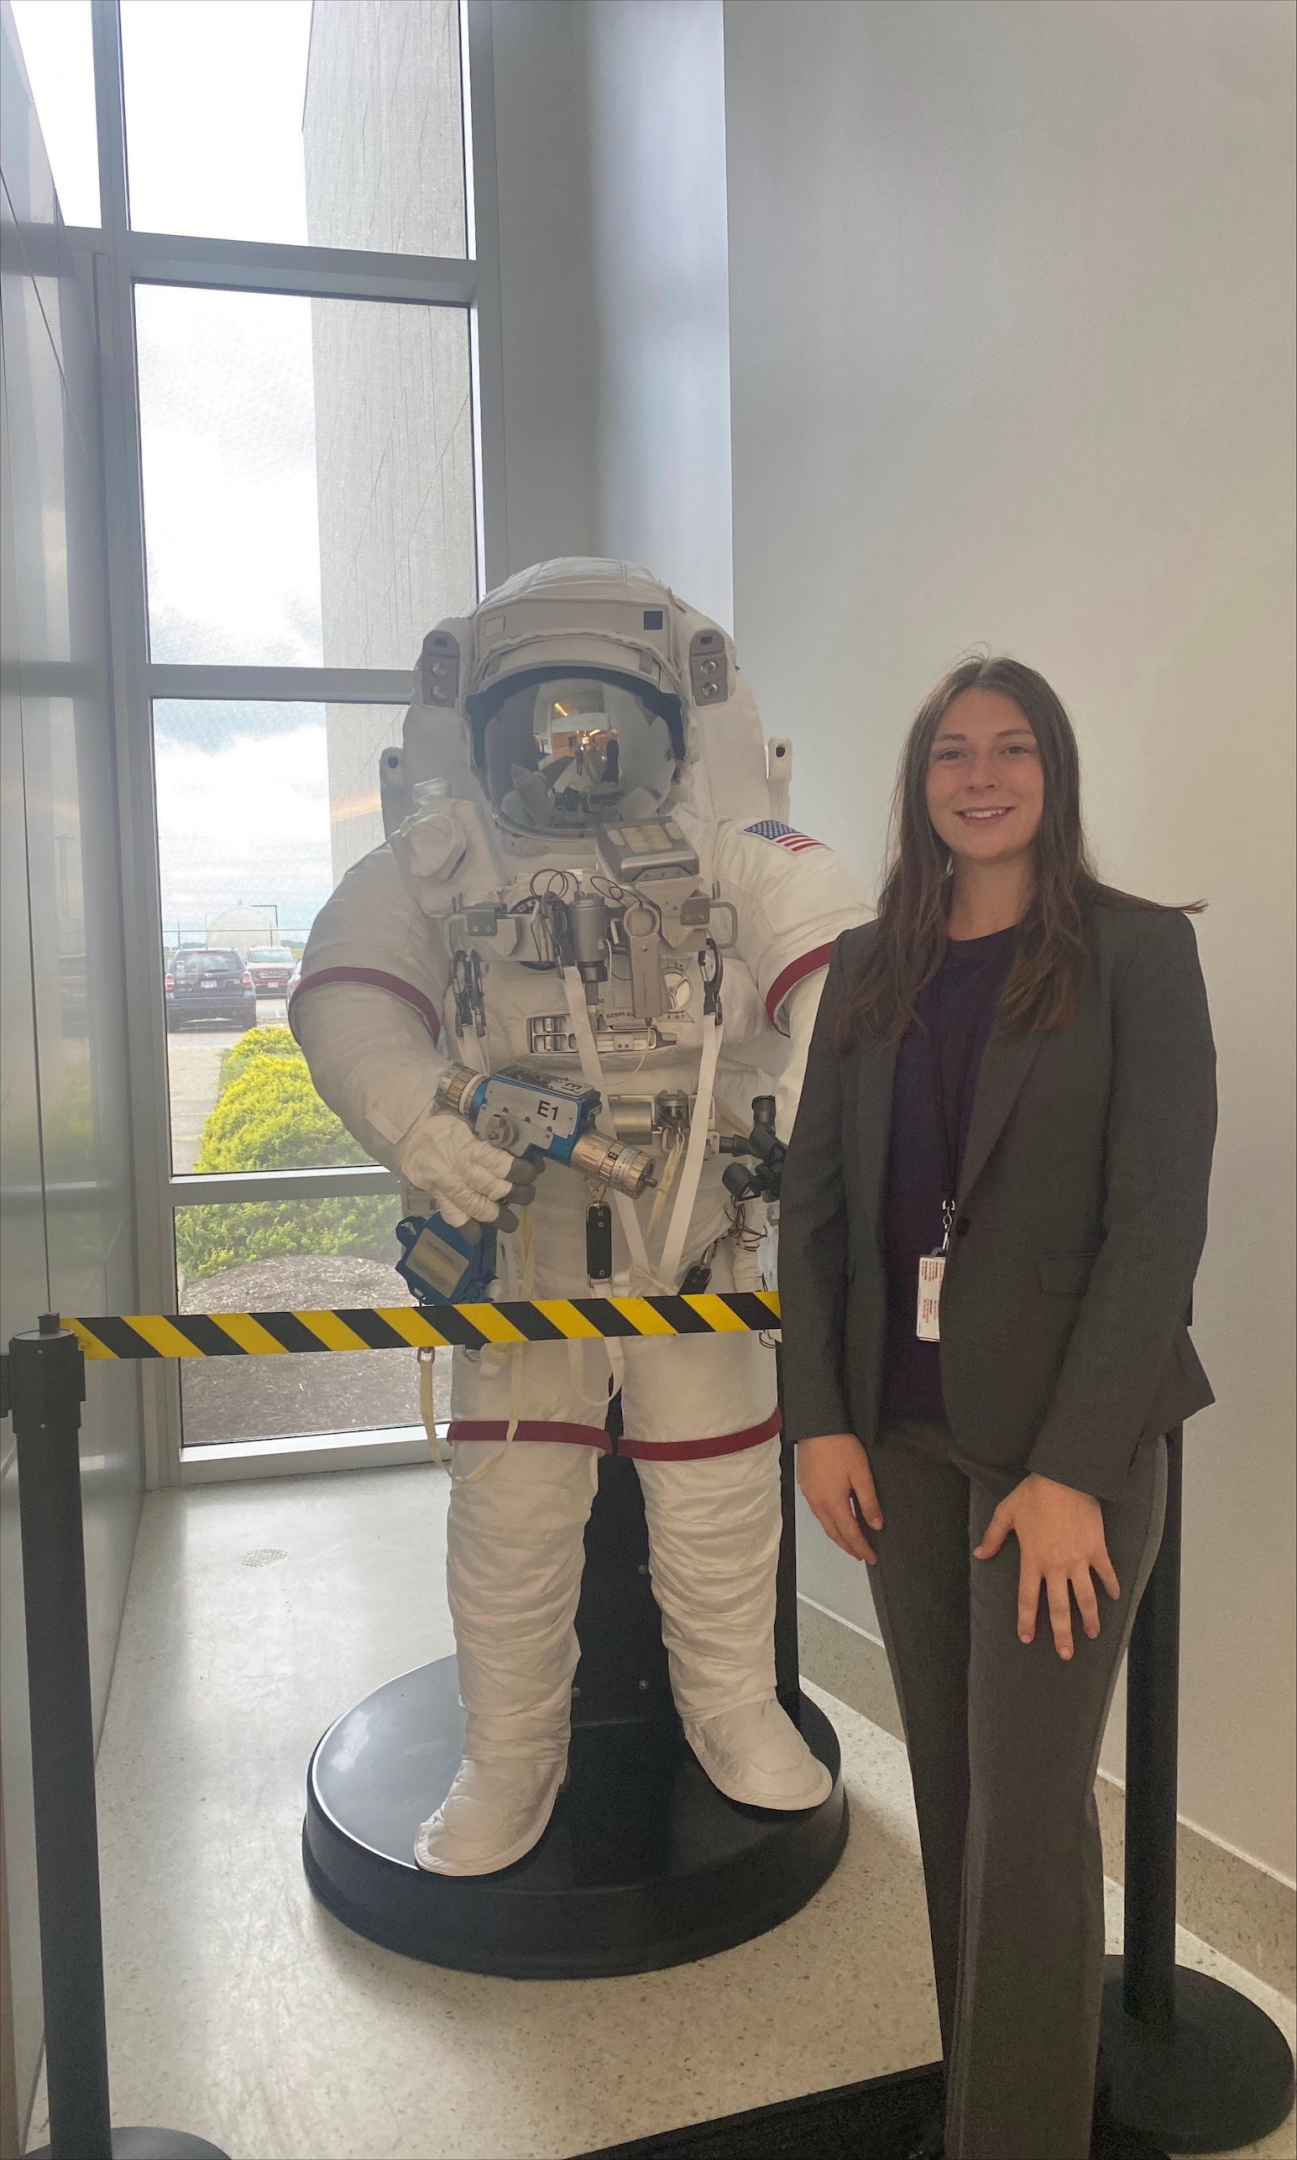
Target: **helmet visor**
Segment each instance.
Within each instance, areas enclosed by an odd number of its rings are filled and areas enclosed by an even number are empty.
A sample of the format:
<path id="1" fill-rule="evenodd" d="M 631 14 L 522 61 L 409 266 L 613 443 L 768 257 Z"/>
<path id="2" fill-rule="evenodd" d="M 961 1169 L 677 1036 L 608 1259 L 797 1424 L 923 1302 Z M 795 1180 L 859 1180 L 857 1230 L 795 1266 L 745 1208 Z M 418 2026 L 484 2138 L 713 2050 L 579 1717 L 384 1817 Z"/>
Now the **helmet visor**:
<path id="1" fill-rule="evenodd" d="M 482 742 L 486 782 L 491 801 L 502 822 L 518 832 L 580 836 L 608 823 L 654 817 L 670 795 L 677 773 L 676 747 L 669 722 L 625 681 L 587 675 L 528 682 L 505 698 L 484 724 Z"/>

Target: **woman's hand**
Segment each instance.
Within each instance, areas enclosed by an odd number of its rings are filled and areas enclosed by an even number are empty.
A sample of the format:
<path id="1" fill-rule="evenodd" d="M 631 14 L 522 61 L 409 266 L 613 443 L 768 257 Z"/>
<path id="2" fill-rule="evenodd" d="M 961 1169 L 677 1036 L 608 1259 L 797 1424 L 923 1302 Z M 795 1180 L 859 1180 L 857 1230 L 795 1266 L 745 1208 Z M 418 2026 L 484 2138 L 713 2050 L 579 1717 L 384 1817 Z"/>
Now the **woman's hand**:
<path id="1" fill-rule="evenodd" d="M 1069 1587 L 1076 1600 L 1086 1637 L 1096 1639 L 1101 1629 L 1092 1575 L 1096 1575 L 1112 1599 L 1120 1597 L 1120 1587 L 1107 1550 L 1101 1505 L 1094 1497 L 1038 1474 L 1028 1475 L 997 1507 L 974 1557 L 986 1561 L 998 1554 L 1011 1531 L 1017 1535 L 1020 1551 L 1018 1634 L 1023 1644 L 1034 1641 L 1042 1582 L 1045 1586 L 1056 1650 L 1062 1659 L 1071 1659 L 1074 1651 Z"/>
<path id="2" fill-rule="evenodd" d="M 798 1482 L 802 1492 L 820 1524 L 835 1543 L 852 1557 L 876 1564 L 877 1555 L 863 1533 L 861 1522 L 878 1531 L 883 1527 L 883 1518 L 865 1449 L 853 1434 L 837 1433 L 804 1439 L 796 1449 Z"/>

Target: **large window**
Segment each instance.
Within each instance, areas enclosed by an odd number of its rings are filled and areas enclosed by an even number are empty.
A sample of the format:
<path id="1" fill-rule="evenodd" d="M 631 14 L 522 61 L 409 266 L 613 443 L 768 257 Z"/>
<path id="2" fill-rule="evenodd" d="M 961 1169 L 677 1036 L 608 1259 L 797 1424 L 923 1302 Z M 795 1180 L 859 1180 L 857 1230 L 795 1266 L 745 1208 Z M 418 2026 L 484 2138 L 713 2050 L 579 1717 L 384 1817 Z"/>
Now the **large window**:
<path id="1" fill-rule="evenodd" d="M 219 290 L 141 286 L 136 310 L 151 652 L 155 662 L 409 668 L 433 619 L 471 606 L 475 595 L 474 473 L 468 329 L 464 311 Z"/>
<path id="2" fill-rule="evenodd" d="M 483 557 L 483 380 L 492 365 L 479 284 L 489 188 L 475 168 L 466 118 L 474 52 L 489 69 L 489 15 L 457 0 L 66 0 L 18 0 L 48 134 L 65 122 L 66 216 L 92 263 L 105 335 L 105 466 L 112 548 L 115 686 L 122 738 L 128 893 L 134 908 L 132 1005 L 145 1309 L 250 1311 L 406 1303 L 393 1267 L 399 1191 L 318 1097 L 286 1025 L 288 997 L 314 915 L 344 870 L 382 840 L 377 757 L 399 734 L 414 661 L 430 624 L 474 605 Z M 163 1477 L 203 1449 L 414 1425 L 418 1411 L 412 1356 L 211 1361 L 157 1377 Z M 91 43 L 99 161 L 86 157 Z M 70 37 L 45 35 L 58 12 Z"/>

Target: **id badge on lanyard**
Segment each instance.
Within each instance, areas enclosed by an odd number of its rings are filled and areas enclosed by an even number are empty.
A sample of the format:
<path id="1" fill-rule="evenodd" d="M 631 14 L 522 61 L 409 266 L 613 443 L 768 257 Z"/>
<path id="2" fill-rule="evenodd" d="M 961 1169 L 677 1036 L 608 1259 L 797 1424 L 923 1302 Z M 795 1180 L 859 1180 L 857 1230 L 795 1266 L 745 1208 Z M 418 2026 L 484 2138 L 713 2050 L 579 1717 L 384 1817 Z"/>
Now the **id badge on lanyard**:
<path id="1" fill-rule="evenodd" d="M 955 1211 L 958 1140 L 958 1129 L 952 1136 L 947 1114 L 942 1038 L 939 1009 L 935 997 L 929 1036 L 930 1065 L 938 1129 L 943 1152 L 942 1244 L 919 1259 L 915 1334 L 920 1341 L 935 1343 L 940 1341 L 940 1302 Z"/>
<path id="2" fill-rule="evenodd" d="M 928 1254 L 922 1255 L 919 1260 L 916 1329 L 917 1339 L 927 1342 L 940 1342 L 940 1300 L 947 1260 L 950 1232 L 954 1215 L 954 1200 L 945 1199 L 943 1203 L 944 1236 L 941 1247 Z"/>

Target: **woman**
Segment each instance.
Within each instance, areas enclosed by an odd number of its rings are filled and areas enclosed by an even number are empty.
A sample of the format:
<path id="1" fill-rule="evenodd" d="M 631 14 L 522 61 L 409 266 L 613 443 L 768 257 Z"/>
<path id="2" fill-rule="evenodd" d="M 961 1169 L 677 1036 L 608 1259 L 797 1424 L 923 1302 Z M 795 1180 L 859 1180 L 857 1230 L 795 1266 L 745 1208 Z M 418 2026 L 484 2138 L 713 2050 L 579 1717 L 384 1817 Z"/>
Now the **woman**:
<path id="1" fill-rule="evenodd" d="M 871 1566 L 874 1597 L 902 1710 L 915 1788 L 947 2079 L 945 2150 L 950 2160 L 1083 2160 L 1090 2150 L 1104 1940 L 1102 1863 L 1092 1783 L 1115 1676 L 1162 1531 L 1166 1432 L 1213 1399 L 1185 1327 L 1203 1237 L 1215 1116 L 1213 1046 L 1194 933 L 1184 913 L 1106 889 L 1088 866 L 1081 822 L 1077 745 L 1062 703 L 1036 671 L 1001 658 L 963 662 L 928 697 L 909 732 L 898 785 L 893 856 L 876 919 L 835 945 L 784 1175 L 780 1235 L 786 1405 L 803 1494 L 834 1543 Z"/>

